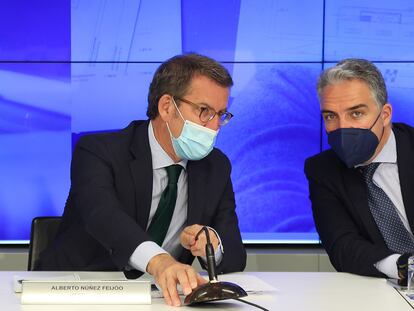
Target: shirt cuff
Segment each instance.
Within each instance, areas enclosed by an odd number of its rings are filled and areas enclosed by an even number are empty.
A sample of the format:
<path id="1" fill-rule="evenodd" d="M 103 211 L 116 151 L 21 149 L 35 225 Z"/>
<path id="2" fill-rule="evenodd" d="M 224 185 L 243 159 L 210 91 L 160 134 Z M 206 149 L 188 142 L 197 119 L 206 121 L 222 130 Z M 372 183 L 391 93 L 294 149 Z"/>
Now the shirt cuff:
<path id="1" fill-rule="evenodd" d="M 139 245 L 135 250 L 131 256 L 129 260 L 129 265 L 134 268 L 142 272 L 147 272 L 146 269 L 149 262 L 153 257 L 160 254 L 167 253 L 164 249 L 154 242 L 150 241 L 145 241 Z"/>
<path id="2" fill-rule="evenodd" d="M 398 259 L 400 256 L 400 254 L 393 254 L 379 261 L 374 264 L 375 268 L 386 275 L 390 278 L 398 279 L 398 271 L 396 263 Z"/>
<path id="3" fill-rule="evenodd" d="M 221 239 L 219 235 L 216 230 L 208 226 L 206 226 L 206 227 L 214 232 L 219 242 L 217 247 L 215 250 L 215 257 L 216 265 L 219 265 L 221 262 L 223 257 L 224 251 L 223 245 L 222 244 Z M 207 262 L 206 257 L 204 256 L 199 256 L 205 265 Z"/>

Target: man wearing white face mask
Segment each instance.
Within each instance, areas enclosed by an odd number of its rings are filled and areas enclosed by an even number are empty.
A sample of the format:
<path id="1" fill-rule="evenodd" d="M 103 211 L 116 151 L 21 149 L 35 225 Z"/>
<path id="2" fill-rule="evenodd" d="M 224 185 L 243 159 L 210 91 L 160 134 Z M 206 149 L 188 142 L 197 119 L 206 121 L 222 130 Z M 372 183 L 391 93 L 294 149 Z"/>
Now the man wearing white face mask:
<path id="1" fill-rule="evenodd" d="M 240 235 L 230 174 L 231 166 L 226 156 L 214 146 L 218 130 L 231 119 L 232 115 L 227 109 L 229 90 L 233 83 L 229 74 L 223 66 L 210 58 L 196 54 L 187 54 L 171 58 L 158 68 L 151 83 L 148 98 L 147 121 L 133 121 L 127 128 L 114 133 L 85 136 L 78 142 L 73 157 L 71 171 L 72 183 L 61 226 L 54 245 L 43 253 L 37 265 L 38 270 L 122 270 L 129 274 L 135 271 L 151 273 L 163 291 L 166 302 L 177 307 L 180 303 L 177 291 L 177 284 L 181 285 L 186 295 L 206 281 L 190 266 L 196 255 L 204 267 L 206 238 L 204 234 L 196 236 L 203 226 L 208 226 L 215 251 L 218 273 L 224 273 L 244 270 L 246 255 Z"/>
<path id="2" fill-rule="evenodd" d="M 174 151 L 181 159 L 194 160 L 200 160 L 210 153 L 213 149 L 218 131 L 219 130 L 214 130 L 190 121 L 184 119 L 173 97 L 172 101 L 180 116 L 184 123 L 180 136 L 175 138 L 171 132 L 167 123 L 166 122 L 167 128 L 171 136 Z M 200 111 L 200 120 L 207 123 L 212 115 L 210 110 L 207 107 Z M 227 112 L 224 113 L 225 117 L 229 118 L 232 116 Z M 197 106 L 197 105 L 187 101 L 187 103 Z"/>

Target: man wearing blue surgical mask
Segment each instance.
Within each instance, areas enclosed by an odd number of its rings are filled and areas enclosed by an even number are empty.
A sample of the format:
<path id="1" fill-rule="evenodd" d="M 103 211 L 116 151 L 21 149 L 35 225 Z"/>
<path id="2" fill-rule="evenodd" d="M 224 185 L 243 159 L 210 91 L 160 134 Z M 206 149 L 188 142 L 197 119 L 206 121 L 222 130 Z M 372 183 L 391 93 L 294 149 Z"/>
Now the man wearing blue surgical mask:
<path id="1" fill-rule="evenodd" d="M 391 123 L 392 107 L 388 102 L 385 82 L 380 72 L 371 62 L 361 59 L 346 59 L 321 74 L 318 83 L 318 92 L 325 128 L 331 148 L 306 160 L 305 172 L 309 182 L 310 197 L 316 228 L 333 265 L 338 271 L 373 276 L 394 278 L 404 282 L 406 275 L 406 260 L 414 251 L 414 194 L 413 190 L 414 170 L 414 128 L 402 123 Z"/>
<path id="2" fill-rule="evenodd" d="M 197 235 L 203 226 L 208 226 L 215 252 L 218 274 L 244 270 L 246 262 L 246 255 L 240 235 L 230 174 L 231 166 L 227 157 L 214 146 L 219 129 L 229 122 L 233 115 L 227 111 L 227 106 L 232 79 L 227 70 L 219 63 L 207 57 L 196 54 L 177 55 L 168 60 L 157 69 L 150 86 L 148 96 L 147 121 L 133 121 L 127 128 L 114 133 L 85 136 L 78 142 L 73 156 L 71 172 L 72 180 L 71 189 L 63 217 L 63 221 L 54 246 L 43 253 L 36 268 L 42 270 L 122 270 L 128 275 L 139 275 L 145 272 L 151 274 L 163 292 L 167 304 L 177 306 L 181 304 L 177 289 L 178 283 L 186 296 L 196 287 L 206 282 L 190 265 L 196 255 L 205 268 L 206 234 Z"/>

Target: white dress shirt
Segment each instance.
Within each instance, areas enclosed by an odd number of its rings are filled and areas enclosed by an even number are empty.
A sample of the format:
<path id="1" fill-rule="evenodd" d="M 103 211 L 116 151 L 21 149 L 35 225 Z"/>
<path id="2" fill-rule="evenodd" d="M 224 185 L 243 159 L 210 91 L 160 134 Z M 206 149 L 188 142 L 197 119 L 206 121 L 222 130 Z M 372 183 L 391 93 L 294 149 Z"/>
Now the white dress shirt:
<path id="1" fill-rule="evenodd" d="M 380 153 L 376 156 L 372 162 L 380 162 L 380 164 L 373 176 L 373 183 L 383 190 L 393 203 L 402 222 L 412 238 L 414 238 L 413 234 L 409 225 L 402 197 L 398 169 L 396 145 L 395 134 L 392 131 L 386 143 Z M 374 266 L 381 272 L 392 278 L 398 278 L 398 273 L 396 265 L 396 262 L 400 255 L 401 254 L 393 254 L 375 263 Z"/>
<path id="2" fill-rule="evenodd" d="M 152 125 L 150 121 L 148 129 L 148 135 L 152 159 L 153 177 L 152 198 L 150 212 L 147 226 L 147 230 L 156 211 L 161 195 L 168 183 L 168 176 L 165 167 L 175 164 L 183 166 L 177 185 L 177 196 L 176 203 L 171 222 L 165 238 L 161 247 L 152 241 L 147 241 L 140 244 L 132 254 L 129 261 L 129 265 L 142 272 L 146 272 L 146 268 L 151 258 L 162 253 L 168 253 L 177 259 L 180 254 L 180 235 L 185 226 L 187 218 L 187 201 L 188 195 L 187 174 L 186 170 L 187 160 L 183 160 L 177 163 L 172 160 L 159 144 L 155 137 Z M 222 256 L 222 251 L 221 242 L 217 232 L 214 231 L 219 239 L 220 247 L 215 251 L 217 265 L 221 262 Z"/>

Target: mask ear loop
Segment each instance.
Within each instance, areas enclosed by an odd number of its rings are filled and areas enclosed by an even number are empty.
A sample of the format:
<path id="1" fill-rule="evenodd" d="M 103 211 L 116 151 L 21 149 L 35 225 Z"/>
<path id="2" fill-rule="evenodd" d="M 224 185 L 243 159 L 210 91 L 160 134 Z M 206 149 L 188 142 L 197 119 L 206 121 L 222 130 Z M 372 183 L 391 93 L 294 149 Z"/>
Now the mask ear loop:
<path id="1" fill-rule="evenodd" d="M 378 115 L 371 127 L 368 129 L 371 130 L 378 120 L 382 113 L 382 108 L 381 111 Z"/>
<path id="2" fill-rule="evenodd" d="M 381 110 L 373 124 L 369 129 L 371 132 L 371 130 L 374 126 L 378 120 L 382 113 L 382 108 Z M 381 141 L 384 133 L 384 127 L 383 127 L 381 136 L 379 140 L 380 141 Z"/>
<path id="3" fill-rule="evenodd" d="M 169 127 L 168 122 L 165 122 L 169 133 L 172 138 L 176 138 L 172 135 L 172 133 Z"/>
<path id="4" fill-rule="evenodd" d="M 183 117 L 180 111 L 177 106 L 173 96 L 171 96 L 172 100 L 173 103 L 180 116 L 184 122 L 185 124 L 186 120 Z M 169 126 L 168 122 L 165 122 L 170 135 L 172 138 L 176 139 L 173 135 L 169 127 Z"/>
<path id="5" fill-rule="evenodd" d="M 186 121 L 183 117 L 177 105 L 176 104 L 175 99 L 174 101 L 174 97 L 170 97 L 172 98 L 172 101 L 174 105 L 180 116 L 184 122 Z"/>

